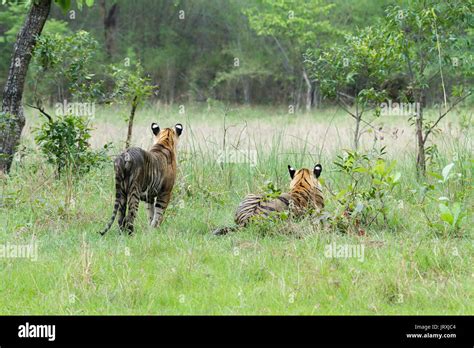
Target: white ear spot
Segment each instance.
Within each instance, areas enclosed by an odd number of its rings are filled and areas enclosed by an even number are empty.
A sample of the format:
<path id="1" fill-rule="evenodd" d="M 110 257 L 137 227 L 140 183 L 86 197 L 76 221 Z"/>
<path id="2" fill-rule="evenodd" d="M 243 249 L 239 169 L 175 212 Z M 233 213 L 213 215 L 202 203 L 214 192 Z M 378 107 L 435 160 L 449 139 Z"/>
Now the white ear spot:
<path id="1" fill-rule="evenodd" d="M 292 171 L 294 171 L 296 170 L 292 167 L 290 167 L 291 172 Z"/>
<path id="2" fill-rule="evenodd" d="M 152 127 L 152 129 L 157 129 L 160 127 L 156 124 L 153 124 Z"/>
<path id="3" fill-rule="evenodd" d="M 321 170 L 321 166 L 318 165 L 316 166 L 315 167 L 316 170 Z"/>
<path id="4" fill-rule="evenodd" d="M 181 124 L 177 124 L 175 127 L 178 129 L 182 130 L 182 125 Z"/>

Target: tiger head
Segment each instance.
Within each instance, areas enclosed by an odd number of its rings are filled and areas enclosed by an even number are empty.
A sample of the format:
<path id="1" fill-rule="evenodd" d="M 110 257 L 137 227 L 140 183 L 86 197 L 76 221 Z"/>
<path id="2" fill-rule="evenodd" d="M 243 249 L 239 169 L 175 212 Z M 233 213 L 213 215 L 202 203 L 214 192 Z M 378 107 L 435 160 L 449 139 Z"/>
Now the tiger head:
<path id="1" fill-rule="evenodd" d="M 182 134 L 183 128 L 182 124 L 179 123 L 174 126 L 174 128 L 166 128 L 161 130 L 158 124 L 152 122 L 151 128 L 154 135 L 153 145 L 160 144 L 170 149 L 175 150 L 180 136 Z"/>
<path id="2" fill-rule="evenodd" d="M 291 178 L 290 187 L 290 194 L 292 194 L 301 205 L 306 205 L 311 202 L 320 208 L 324 206 L 323 202 L 322 189 L 321 185 L 318 179 L 322 171 L 322 164 L 316 164 L 311 172 L 309 169 L 304 168 L 297 170 L 290 165 L 288 165 L 288 170 Z"/>

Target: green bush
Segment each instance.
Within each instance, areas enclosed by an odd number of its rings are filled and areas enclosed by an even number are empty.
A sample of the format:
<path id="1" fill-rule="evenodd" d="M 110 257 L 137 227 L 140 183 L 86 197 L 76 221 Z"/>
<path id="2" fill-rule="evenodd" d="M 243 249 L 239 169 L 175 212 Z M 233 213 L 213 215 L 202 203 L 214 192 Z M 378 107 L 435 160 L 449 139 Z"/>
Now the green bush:
<path id="1" fill-rule="evenodd" d="M 443 167 L 441 173 L 433 172 L 428 172 L 429 176 L 435 179 L 432 183 L 427 182 L 422 186 L 420 206 L 427 220 L 427 224 L 439 231 L 447 233 L 454 233 L 458 234 L 465 219 L 468 215 L 468 208 L 463 201 L 466 190 L 462 190 L 462 181 L 465 180 L 462 174 L 453 169 L 457 168 L 455 161 Z M 428 210 L 434 205 L 438 208 L 433 210 L 437 213 L 429 215 Z"/>
<path id="2" fill-rule="evenodd" d="M 388 202 L 392 200 L 391 194 L 394 189 L 399 183 L 401 173 L 393 171 L 396 164 L 395 160 L 390 162 L 384 159 L 385 152 L 383 148 L 379 150 L 374 149 L 368 153 L 363 153 L 346 150 L 342 156 L 337 156 L 337 160 L 333 163 L 337 166 L 337 170 L 345 176 L 344 182 L 348 184 L 335 195 L 336 200 L 339 204 L 338 211 L 334 216 L 334 221 L 339 228 L 350 230 L 355 227 L 358 233 L 363 232 L 360 227 L 368 227 L 373 223 L 378 223 L 382 216 L 384 225 L 388 226 L 387 215 L 389 210 L 389 206 Z"/>
<path id="3" fill-rule="evenodd" d="M 88 172 L 92 167 L 97 166 L 107 159 L 106 151 L 109 144 L 104 145 L 104 148 L 98 151 L 92 150 L 88 141 L 91 137 L 90 132 L 93 129 L 88 125 L 88 120 L 82 117 L 71 115 L 66 115 L 45 123 L 36 130 L 37 134 L 35 139 L 47 161 L 55 166 L 59 178 L 64 170 L 70 170 L 76 175 L 82 175 Z"/>

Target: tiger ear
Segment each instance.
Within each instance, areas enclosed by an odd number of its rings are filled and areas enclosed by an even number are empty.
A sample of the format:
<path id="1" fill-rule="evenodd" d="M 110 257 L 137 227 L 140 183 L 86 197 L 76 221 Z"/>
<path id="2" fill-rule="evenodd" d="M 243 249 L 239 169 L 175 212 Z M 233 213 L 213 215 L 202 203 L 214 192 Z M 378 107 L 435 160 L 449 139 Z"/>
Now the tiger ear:
<path id="1" fill-rule="evenodd" d="M 320 164 L 316 164 L 313 171 L 316 178 L 320 178 L 319 177 L 322 171 L 322 165 Z"/>
<path id="2" fill-rule="evenodd" d="M 179 123 L 175 125 L 175 130 L 178 136 L 180 136 L 183 130 L 183 128 L 182 124 Z"/>
<path id="3" fill-rule="evenodd" d="M 293 179 L 296 172 L 296 170 L 290 165 L 288 165 L 288 169 L 291 179 Z"/>
<path id="4" fill-rule="evenodd" d="M 151 126 L 152 131 L 155 136 L 160 132 L 160 128 L 158 124 L 154 123 L 152 123 Z"/>

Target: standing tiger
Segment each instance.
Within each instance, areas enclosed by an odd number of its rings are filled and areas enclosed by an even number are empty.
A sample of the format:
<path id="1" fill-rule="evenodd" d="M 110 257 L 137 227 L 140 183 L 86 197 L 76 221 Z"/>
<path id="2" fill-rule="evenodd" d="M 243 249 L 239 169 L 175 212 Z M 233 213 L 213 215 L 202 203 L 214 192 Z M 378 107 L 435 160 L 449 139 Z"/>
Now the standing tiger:
<path id="1" fill-rule="evenodd" d="M 168 128 L 161 130 L 157 123 L 152 123 L 151 128 L 154 135 L 153 144 L 149 152 L 137 147 L 129 148 L 117 157 L 114 163 L 115 175 L 116 198 L 112 216 L 107 226 L 100 234 L 104 235 L 110 228 L 119 212 L 118 224 L 121 230 L 128 231 L 131 235 L 134 230 L 133 224 L 136 216 L 140 200 L 146 202 L 149 218 L 149 222 L 152 227 L 159 226 L 163 218 L 163 214 L 169 203 L 176 176 L 176 150 L 179 137 L 184 129 L 180 123 L 175 125 L 174 129 Z"/>
<path id="2" fill-rule="evenodd" d="M 305 168 L 296 170 L 288 164 L 289 173 L 291 178 L 289 193 L 284 193 L 273 199 L 268 200 L 264 195 L 260 195 L 250 194 L 241 202 L 236 211 L 234 219 L 237 226 L 220 228 L 214 231 L 214 235 L 222 235 L 236 230 L 241 227 L 245 227 L 255 216 L 267 216 L 274 212 L 290 211 L 296 216 L 301 215 L 312 209 L 321 210 L 324 206 L 324 201 L 322 193 L 322 189 L 318 179 L 322 171 L 322 164 L 316 164 L 312 172 Z"/>

